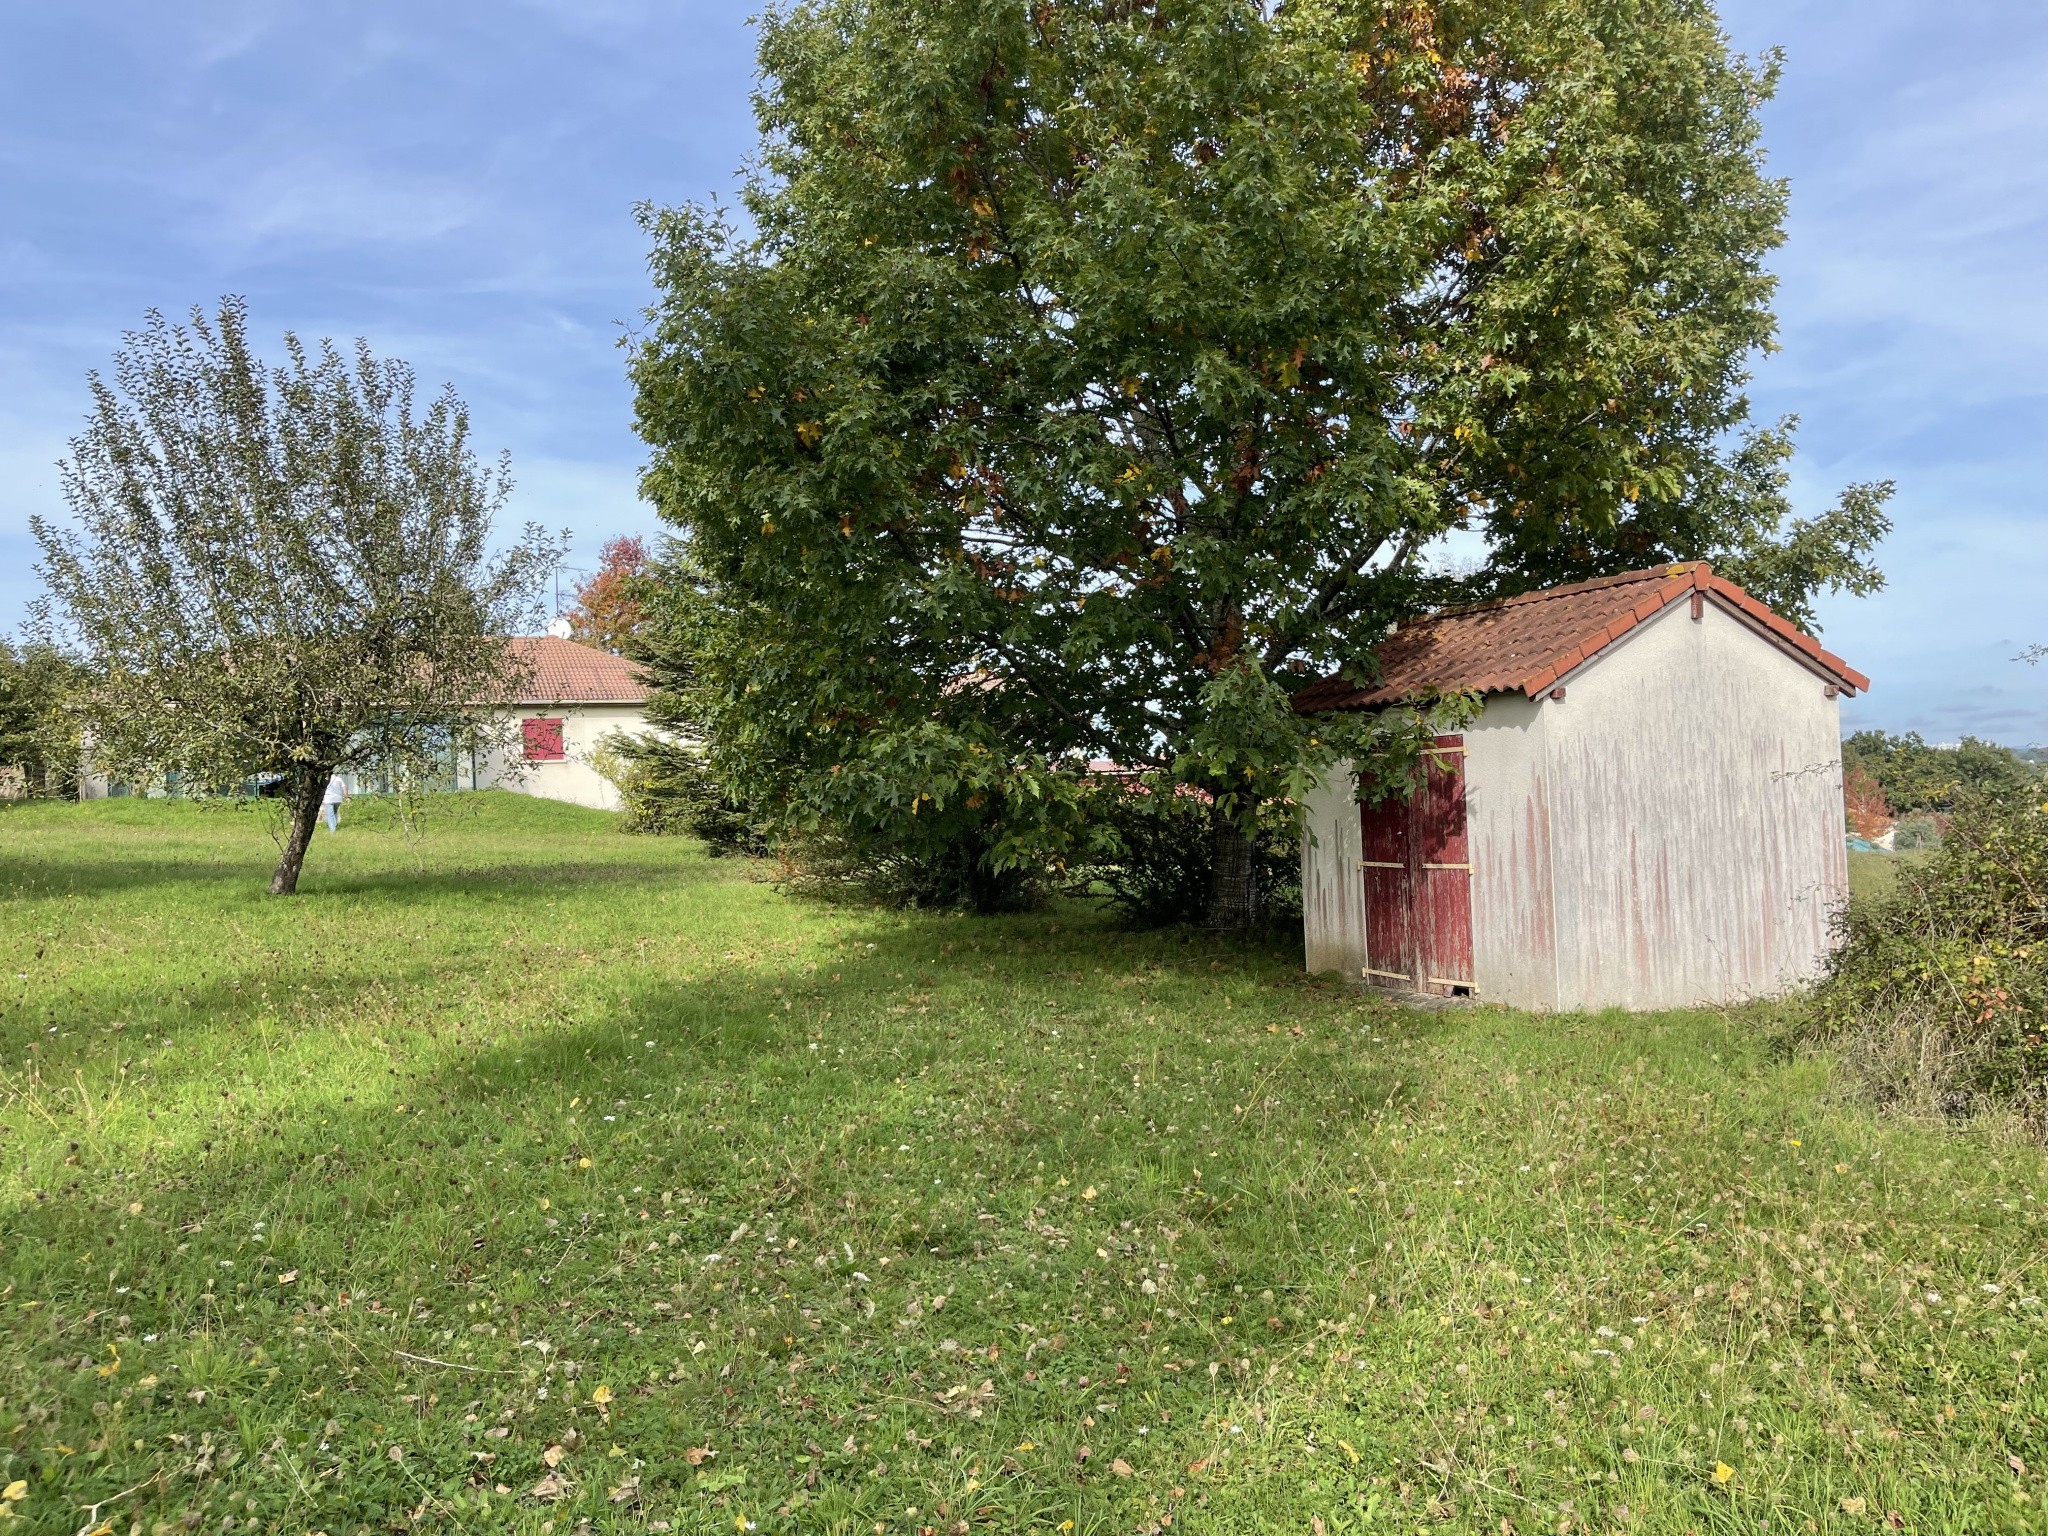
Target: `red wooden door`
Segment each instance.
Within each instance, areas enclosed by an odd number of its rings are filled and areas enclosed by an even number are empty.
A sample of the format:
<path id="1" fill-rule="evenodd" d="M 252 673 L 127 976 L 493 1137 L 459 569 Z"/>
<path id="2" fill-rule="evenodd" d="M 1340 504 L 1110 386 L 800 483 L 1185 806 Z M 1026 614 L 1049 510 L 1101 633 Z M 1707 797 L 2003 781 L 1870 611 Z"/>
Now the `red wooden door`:
<path id="1" fill-rule="evenodd" d="M 1411 799 L 1361 808 L 1361 857 L 1367 952 L 1365 979 L 1374 984 L 1444 994 L 1474 991 L 1471 921 L 1471 875 L 1465 801 L 1465 761 L 1462 736 L 1443 736 L 1426 757 L 1422 780 Z"/>
<path id="2" fill-rule="evenodd" d="M 1367 954 L 1364 979 L 1373 984 L 1408 988 L 1414 986 L 1417 954 L 1412 932 L 1413 890 L 1411 808 L 1407 801 L 1389 799 L 1376 806 L 1362 806 L 1362 871 Z"/>
<path id="3" fill-rule="evenodd" d="M 1424 784 L 1415 797 L 1417 840 L 1417 884 L 1421 937 L 1423 990 L 1437 993 L 1471 992 L 1474 987 L 1473 968 L 1471 873 L 1465 801 L 1465 755 L 1461 736 L 1440 737 L 1427 759 Z"/>

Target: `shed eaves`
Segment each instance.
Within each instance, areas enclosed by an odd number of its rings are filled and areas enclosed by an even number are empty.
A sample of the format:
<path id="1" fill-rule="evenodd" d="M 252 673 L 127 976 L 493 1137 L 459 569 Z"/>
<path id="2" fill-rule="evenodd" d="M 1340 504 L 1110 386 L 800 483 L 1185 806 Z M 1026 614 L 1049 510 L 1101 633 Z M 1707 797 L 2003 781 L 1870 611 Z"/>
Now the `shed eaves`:
<path id="1" fill-rule="evenodd" d="M 636 666 L 623 658 L 567 639 L 547 636 L 514 638 L 507 642 L 516 660 L 530 672 L 529 684 L 511 703 L 518 705 L 594 704 L 629 704 L 645 702 L 651 689 Z"/>
<path id="2" fill-rule="evenodd" d="M 1370 708 L 1439 693 L 1524 693 L 1533 698 L 1672 604 L 1693 594 L 1727 611 L 1843 689 L 1853 693 L 1867 689 L 1869 680 L 1738 586 L 1714 575 L 1708 563 L 1673 564 L 1526 594 L 1494 603 L 1444 611 L 1398 629 L 1376 648 L 1377 680 L 1363 687 L 1336 675 L 1305 687 L 1292 700 L 1297 712 Z"/>

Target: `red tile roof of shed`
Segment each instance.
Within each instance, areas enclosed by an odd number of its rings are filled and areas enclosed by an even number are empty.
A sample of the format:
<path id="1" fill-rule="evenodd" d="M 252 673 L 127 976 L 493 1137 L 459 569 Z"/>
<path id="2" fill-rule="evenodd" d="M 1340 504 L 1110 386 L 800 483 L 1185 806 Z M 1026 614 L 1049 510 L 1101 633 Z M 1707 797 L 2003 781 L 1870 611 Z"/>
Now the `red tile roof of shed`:
<path id="1" fill-rule="evenodd" d="M 519 705 L 556 704 L 641 703 L 651 690 L 636 666 L 621 657 L 570 640 L 545 636 L 514 638 L 508 642 L 516 658 L 532 671 L 530 684 L 512 703 Z"/>
<path id="2" fill-rule="evenodd" d="M 1371 708 L 1437 692 L 1521 692 L 1534 697 L 1675 602 L 1697 593 L 1794 655 L 1823 676 L 1850 692 L 1867 689 L 1869 680 L 1739 587 L 1713 574 L 1709 564 L 1698 562 L 1667 565 L 1535 592 L 1476 607 L 1443 611 L 1398 629 L 1377 647 L 1378 680 L 1364 688 L 1334 676 L 1311 685 L 1293 696 L 1297 711 Z"/>

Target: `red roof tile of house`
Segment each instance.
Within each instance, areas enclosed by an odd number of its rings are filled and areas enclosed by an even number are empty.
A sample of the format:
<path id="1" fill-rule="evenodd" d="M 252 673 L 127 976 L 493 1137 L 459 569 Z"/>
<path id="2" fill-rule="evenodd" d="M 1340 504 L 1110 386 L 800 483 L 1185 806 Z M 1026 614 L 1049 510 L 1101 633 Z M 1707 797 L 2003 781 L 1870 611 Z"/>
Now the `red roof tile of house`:
<path id="1" fill-rule="evenodd" d="M 641 703 L 651 690 L 636 666 L 621 657 L 567 639 L 545 636 L 513 638 L 509 643 L 517 659 L 531 670 L 530 685 L 512 703 L 522 705 Z"/>
<path id="2" fill-rule="evenodd" d="M 1440 612 L 1398 629 L 1377 647 L 1378 680 L 1364 688 L 1336 676 L 1312 684 L 1293 697 L 1298 712 L 1370 708 L 1436 693 L 1520 691 L 1533 698 L 1675 602 L 1697 594 L 1789 652 L 1826 679 L 1851 692 L 1866 690 L 1869 680 L 1741 588 L 1713 574 L 1710 564 L 1678 563 L 1530 593 L 1494 603 Z"/>

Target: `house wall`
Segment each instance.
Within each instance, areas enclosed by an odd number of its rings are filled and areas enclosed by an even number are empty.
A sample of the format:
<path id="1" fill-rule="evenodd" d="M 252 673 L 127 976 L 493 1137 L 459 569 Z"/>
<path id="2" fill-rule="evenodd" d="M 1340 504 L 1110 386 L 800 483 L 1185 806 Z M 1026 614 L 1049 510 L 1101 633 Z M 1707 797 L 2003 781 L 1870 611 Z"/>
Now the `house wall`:
<path id="1" fill-rule="evenodd" d="M 1350 762 L 1338 763 L 1326 782 L 1305 796 L 1302 864 L 1305 964 L 1309 974 L 1336 971 L 1358 982 L 1366 960 L 1362 881 L 1357 863 L 1362 856 L 1360 815 L 1356 800 L 1356 779 Z"/>
<path id="2" fill-rule="evenodd" d="M 619 810 L 622 803 L 616 788 L 591 765 L 591 754 L 605 737 L 615 732 L 638 733 L 646 729 L 644 709 L 637 705 L 566 705 L 562 706 L 524 706 L 499 718 L 514 721 L 537 718 L 562 720 L 565 758 L 556 762 L 522 763 L 516 741 L 510 754 L 495 753 L 478 757 L 473 788 L 498 788 L 605 810 Z"/>
<path id="3" fill-rule="evenodd" d="M 1726 1002 L 1778 992 L 1818 974 L 1830 947 L 1833 918 L 1847 894 L 1838 704 L 1819 677 L 1710 601 L 1697 621 L 1682 602 L 1645 624 L 1566 681 L 1566 698 L 1541 703 L 1557 975 L 1554 1007 L 1649 1009 Z"/>

